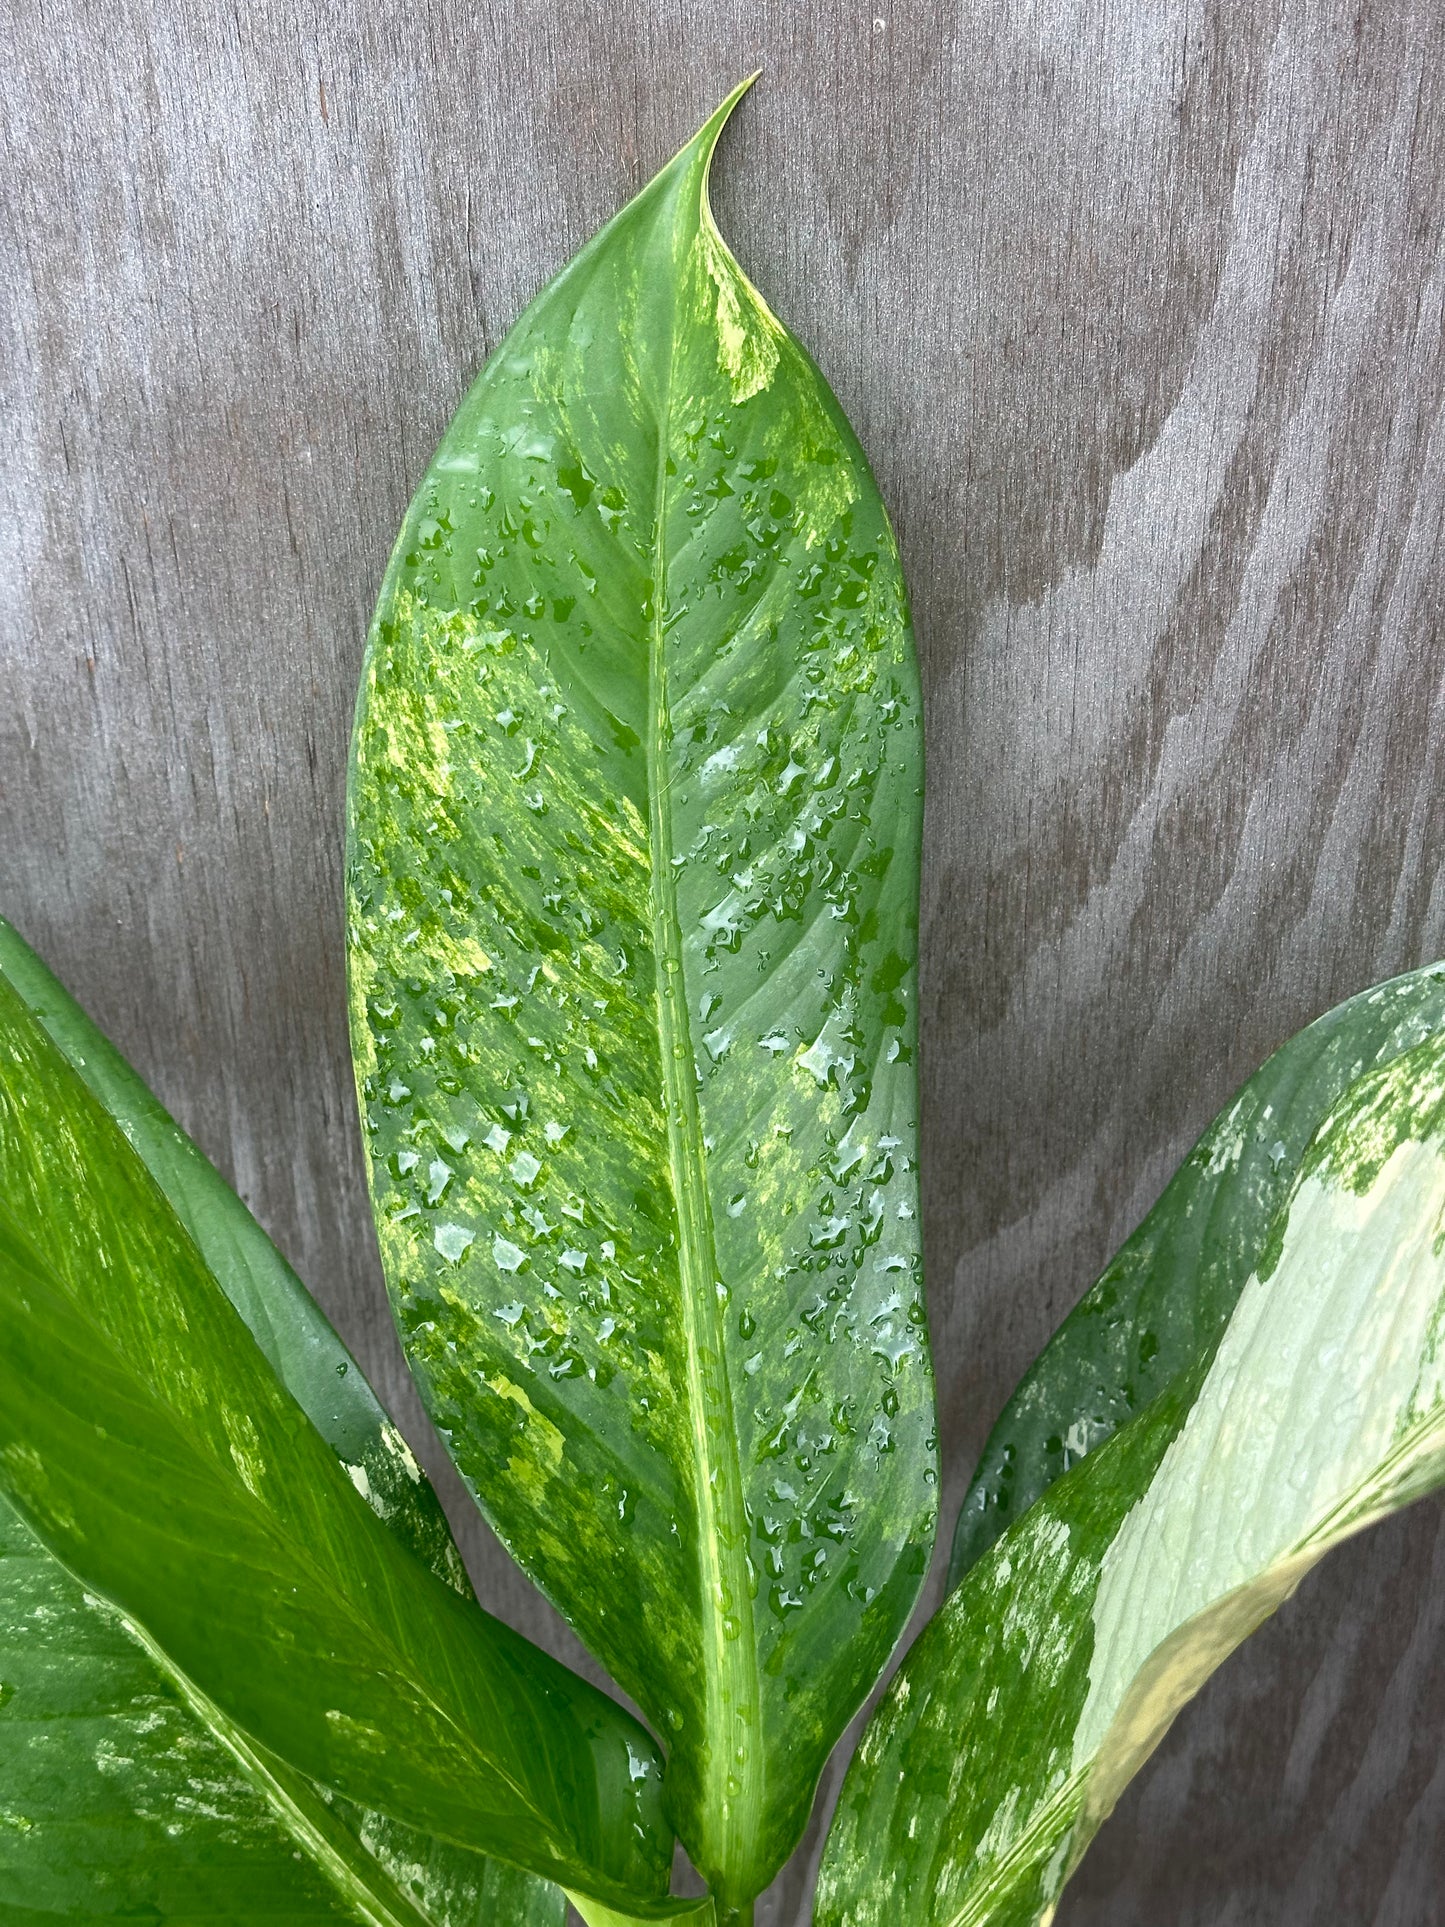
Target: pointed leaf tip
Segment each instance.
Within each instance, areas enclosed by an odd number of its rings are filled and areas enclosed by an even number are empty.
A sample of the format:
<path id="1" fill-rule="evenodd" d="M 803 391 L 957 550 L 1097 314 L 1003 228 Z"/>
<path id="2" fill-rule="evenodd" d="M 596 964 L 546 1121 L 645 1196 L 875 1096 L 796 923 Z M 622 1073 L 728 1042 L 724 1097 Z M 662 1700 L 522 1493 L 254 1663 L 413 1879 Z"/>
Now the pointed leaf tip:
<path id="1" fill-rule="evenodd" d="M 670 1750 L 666 1795 L 694 1861 L 735 1911 L 760 1890 L 802 1832 L 822 1763 L 902 1631 L 929 1560 L 937 1484 L 916 1188 L 916 982 L 921 746 L 916 664 L 897 549 L 863 453 L 821 375 L 746 280 L 710 221 L 702 163 L 749 80 L 531 306 L 459 410 L 407 516 L 369 641 L 349 790 L 350 969 L 354 1047 L 381 1250 L 412 1368 L 460 1468 L 508 1546 L 647 1713 Z"/>

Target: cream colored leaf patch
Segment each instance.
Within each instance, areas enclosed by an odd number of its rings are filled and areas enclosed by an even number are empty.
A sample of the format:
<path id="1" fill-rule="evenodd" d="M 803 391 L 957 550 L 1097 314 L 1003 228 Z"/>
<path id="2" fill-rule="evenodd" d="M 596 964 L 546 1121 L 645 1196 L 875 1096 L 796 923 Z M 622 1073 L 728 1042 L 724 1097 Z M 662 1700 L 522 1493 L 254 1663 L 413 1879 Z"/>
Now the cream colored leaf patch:
<path id="1" fill-rule="evenodd" d="M 1064 1882 L 1124 1788 L 1204 1681 L 1340 1540 L 1445 1481 L 1445 1011 L 1434 1011 L 1434 980 L 1422 985 L 1434 1029 L 1345 1086 L 1297 1158 L 1296 1174 L 1223 1327 L 1147 1406 L 1063 1475 L 973 1566 L 909 1658 L 865 1737 L 840 1799 L 819 1882 L 819 1927 L 880 1927 L 901 1917 L 951 1927 L 1049 1920 Z M 1198 1162 L 1206 1180 L 1245 1157 L 1248 1131 L 1271 1123 L 1245 1091 Z"/>

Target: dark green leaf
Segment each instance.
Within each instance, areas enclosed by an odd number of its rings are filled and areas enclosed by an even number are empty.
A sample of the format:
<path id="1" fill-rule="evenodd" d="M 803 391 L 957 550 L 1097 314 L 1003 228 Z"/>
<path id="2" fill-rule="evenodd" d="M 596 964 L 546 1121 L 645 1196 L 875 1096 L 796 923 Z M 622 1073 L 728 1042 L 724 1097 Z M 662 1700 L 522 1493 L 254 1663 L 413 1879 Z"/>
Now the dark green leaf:
<path id="1" fill-rule="evenodd" d="M 1057 1477 L 1141 1410 L 1217 1341 L 1260 1254 L 1316 1130 L 1349 1085 L 1373 1067 L 1384 1065 L 1435 1031 L 1445 1017 L 1445 969 L 1433 966 L 1372 988 L 1330 1011 L 1274 1053 L 1206 1132 L 1141 1225 L 1059 1329 L 1021 1382 L 990 1435 L 961 1510 L 953 1546 L 949 1584 L 957 1584 L 969 1568 Z"/>
<path id="2" fill-rule="evenodd" d="M 516 1927 L 561 1927 L 564 1906 L 557 1888 L 492 1861 L 413 1836 L 394 1854 L 386 1823 L 363 1824 L 237 1735 L 207 1723 L 112 1609 L 81 1587 L 0 1499 L 0 1917 L 9 1922 L 91 1918 L 305 1927 L 362 1920 L 380 1927 L 475 1927 L 483 1919 Z"/>
<path id="3" fill-rule="evenodd" d="M 0 1856 L 0 1905 L 15 1911 L 67 1911 L 173 1918 L 227 1909 L 239 1918 L 303 1912 L 331 1918 L 340 1892 L 348 1919 L 359 1888 L 381 1918 L 422 1919 L 442 1927 L 474 1927 L 479 1910 L 522 1927 L 561 1927 L 566 1901 L 556 1886 L 324 1795 L 251 1745 L 217 1738 L 100 1600 L 86 1594 L 6 1506 L 0 1575 L 0 1798 L 10 1850 Z M 254 1219 L 118 1053 L 11 927 L 0 918 L 0 969 L 144 1161 L 275 1369 L 345 1465 L 353 1482 L 397 1536 L 459 1590 L 471 1589 L 433 1490 L 336 1334 Z"/>
<path id="4" fill-rule="evenodd" d="M 295 1839 L 227 1749 L 195 1720 L 171 1684 L 105 1608 L 88 1596 L 0 1500 L 0 1877 L 0 1913 L 5 1919 L 146 1914 L 159 1920 L 210 1914 L 247 1921 L 342 1921 L 355 1917 L 313 1859 L 297 1856 Z"/>
<path id="5" fill-rule="evenodd" d="M 1445 1028 L 1350 1085 L 1313 1137 L 1218 1339 L 1150 1405 L 1064 1476 L 974 1564 L 906 1661 L 865 1736 L 843 1791 L 824 1861 L 816 1916 L 820 1927 L 876 1927 L 904 1919 L 921 1927 L 1023 1927 L 1051 1919 L 1060 1889 L 1113 1804 L 1187 1699 L 1336 1542 L 1445 1482 Z"/>
<path id="6" fill-rule="evenodd" d="M 193 1710 L 369 1810 L 620 1903 L 665 1887 L 669 1842 L 656 1817 L 657 1772 L 645 1734 L 603 1697 L 442 1583 L 377 1518 L 266 1361 L 141 1162 L 7 982 L 0 984 L 0 1481 L 27 1524 L 84 1585 L 121 1611 Z"/>
<path id="7" fill-rule="evenodd" d="M 916 1213 L 915 976 L 921 764 L 915 663 L 895 543 L 861 451 L 825 382 L 743 276 L 711 221 L 705 180 L 731 102 L 537 300 L 494 356 L 448 431 L 404 525 L 369 642 L 349 793 L 352 1024 L 381 1247 L 404 1341 L 435 1420 L 502 1539 L 639 1702 L 669 1746 L 669 1809 L 694 1859 L 733 1906 L 763 1886 L 799 1835 L 822 1762 L 896 1642 L 927 1565 L 935 1511 L 933 1412 Z"/>

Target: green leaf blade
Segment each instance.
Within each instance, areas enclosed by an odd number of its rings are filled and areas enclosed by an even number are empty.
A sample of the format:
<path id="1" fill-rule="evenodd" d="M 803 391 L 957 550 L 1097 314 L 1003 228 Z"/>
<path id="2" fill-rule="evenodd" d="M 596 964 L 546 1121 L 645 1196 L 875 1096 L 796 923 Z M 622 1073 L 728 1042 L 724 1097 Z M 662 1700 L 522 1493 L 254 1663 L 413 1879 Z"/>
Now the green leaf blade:
<path id="1" fill-rule="evenodd" d="M 1317 1129 L 1353 1082 L 1430 1036 L 1445 1019 L 1445 968 L 1432 966 L 1373 987 L 1331 1010 L 1276 1051 L 1212 1124 L 1141 1224 L 1050 1340 L 1009 1401 L 984 1448 L 957 1521 L 948 1580 L 953 1586 L 1051 1482 L 1146 1406 L 1217 1341 L 1258 1259 Z"/>
<path id="2" fill-rule="evenodd" d="M 730 1896 L 759 1891 L 800 1833 L 821 1764 L 901 1632 L 927 1564 L 936 1503 L 933 1420 L 916 1203 L 915 969 L 921 764 L 916 671 L 895 545 L 864 458 L 825 383 L 737 269 L 706 208 L 706 168 L 731 102 L 533 304 L 462 404 L 407 519 L 378 608 L 358 711 L 349 799 L 353 1037 L 383 1258 L 409 1360 L 453 1457 L 507 1546 L 645 1709 L 669 1748 L 670 1809 L 697 1864 Z"/>
<path id="3" fill-rule="evenodd" d="M 352 1356 L 306 1288 L 245 1206 L 117 1050 L 7 921 L 0 916 L 0 973 L 121 1131 L 156 1183 L 276 1373 L 342 1462 L 357 1488 L 398 1537 L 456 1590 L 470 1595 L 470 1583 L 435 1492 Z"/>
<path id="4" fill-rule="evenodd" d="M 901 1669 L 850 1770 L 824 1860 L 817 1915 L 821 1927 L 907 1917 L 954 1927 L 1051 1919 L 1060 1889 L 1118 1796 L 1202 1682 L 1340 1540 L 1445 1481 L 1445 1031 L 1437 1031 L 1350 1085 L 1311 1140 L 1254 1268 L 1217 1339 L 1140 1414 L 1063 1476 L 973 1565 Z"/>
<path id="5" fill-rule="evenodd" d="M 348 1920 L 358 1903 L 407 1923 L 471 1927 L 481 1912 L 531 1927 L 562 1927 L 566 1897 L 552 1884 L 326 1795 L 228 1731 L 213 1706 L 203 1718 L 178 1701 L 174 1682 L 115 1628 L 116 1614 L 78 1585 L 7 1506 L 0 1556 L 0 1663 L 0 1726 L 10 1741 L 0 1752 L 16 1769 L 0 1796 L 14 1835 L 0 1901 L 15 1910 L 54 1909 L 59 1882 L 73 1911 L 170 1914 L 233 1908 L 264 1915 L 273 1891 L 286 1895 L 283 1911 L 303 1911 L 300 1894 L 315 1896 L 318 1870 L 333 1899 L 305 1901 L 328 1911 L 340 1891 Z M 0 917 L 0 972 L 123 1133 L 159 1187 L 279 1376 L 393 1534 L 454 1589 L 470 1597 L 470 1582 L 432 1488 L 351 1356 L 289 1265 L 219 1174 L 14 929 Z M 196 1896 L 214 1863 L 218 1902 L 207 1908 Z M 81 1715 L 67 1676 L 76 1673 L 84 1689 Z M 198 1795 L 197 1772 L 210 1776 L 212 1794 Z"/>
<path id="6" fill-rule="evenodd" d="M 278 1761 L 264 1757 L 223 1721 L 199 1716 L 188 1696 L 116 1613 L 68 1574 L 7 1503 L 0 1501 L 0 1915 L 7 1919 L 74 1917 L 192 1921 L 217 1918 L 283 1927 L 364 1920 L 376 1927 L 474 1927 L 489 1893 L 500 1910 L 488 1916 L 521 1927 L 561 1927 L 565 1904 L 557 1888 L 437 1842 L 407 1838 L 405 1855 L 390 1854 L 375 1821 L 322 1798 Z M 445 1862 L 446 1882 L 435 1878 L 437 1861 Z"/>
<path id="7" fill-rule="evenodd" d="M 0 1501 L 0 1837 L 0 1912 L 61 1917 L 148 1912 L 152 1919 L 225 1912 L 242 1921 L 342 1921 L 355 1918 L 312 1864 L 297 1859 L 294 1842 L 222 1747 L 196 1726 L 168 1684 L 99 1604 L 93 1605 L 7 1505 Z"/>
<path id="8" fill-rule="evenodd" d="M 29 1526 L 67 1568 L 137 1624 L 174 1670 L 252 1739 L 297 1771 L 401 1823 L 615 1899 L 665 1888 L 669 1841 L 656 1816 L 656 1767 L 644 1733 L 601 1696 L 440 1581 L 384 1526 L 274 1374 L 134 1153 L 10 985 L 0 980 L 0 1360 L 0 1481 Z"/>

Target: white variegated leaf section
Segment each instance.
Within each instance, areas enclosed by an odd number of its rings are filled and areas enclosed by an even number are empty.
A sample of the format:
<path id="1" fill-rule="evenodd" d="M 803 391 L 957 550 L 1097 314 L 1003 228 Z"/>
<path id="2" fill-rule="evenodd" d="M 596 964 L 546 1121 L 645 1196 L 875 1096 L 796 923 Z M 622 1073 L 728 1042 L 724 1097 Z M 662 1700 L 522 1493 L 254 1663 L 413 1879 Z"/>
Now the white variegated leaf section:
<path id="1" fill-rule="evenodd" d="M 1064 1476 L 974 1565 L 907 1662 L 864 1740 L 843 1793 L 820 1880 L 819 1927 L 879 1927 L 899 1917 L 951 1927 L 1026 1927 L 1050 1920 L 1065 1881 L 1126 1784 L 1209 1675 L 1338 1541 L 1445 1481 L 1445 1030 L 1350 1084 L 1319 1129 L 1212 1355 L 1204 1351 L 1139 1415 Z"/>

